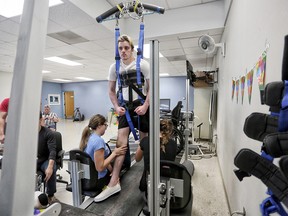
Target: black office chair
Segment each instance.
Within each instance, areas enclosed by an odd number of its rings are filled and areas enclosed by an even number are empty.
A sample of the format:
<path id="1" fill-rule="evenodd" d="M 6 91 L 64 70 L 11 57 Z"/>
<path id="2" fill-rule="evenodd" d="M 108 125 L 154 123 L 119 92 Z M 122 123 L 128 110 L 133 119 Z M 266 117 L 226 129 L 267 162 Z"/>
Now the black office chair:
<path id="1" fill-rule="evenodd" d="M 177 105 L 174 107 L 171 113 L 171 117 L 172 117 L 171 119 L 173 124 L 175 128 L 177 128 L 181 119 L 181 110 L 183 106 L 182 103 L 182 101 L 178 101 Z"/>
<path id="2" fill-rule="evenodd" d="M 56 148 L 57 154 L 56 159 L 55 163 L 56 161 L 57 170 L 59 170 L 63 168 L 63 160 L 65 151 L 63 150 L 62 145 L 62 136 L 60 132 L 56 131 L 52 132 L 54 133 L 56 141 L 56 146 L 57 150 Z M 68 182 L 61 179 L 64 178 L 59 174 L 57 174 L 57 182 L 64 183 L 67 185 L 68 185 Z"/>

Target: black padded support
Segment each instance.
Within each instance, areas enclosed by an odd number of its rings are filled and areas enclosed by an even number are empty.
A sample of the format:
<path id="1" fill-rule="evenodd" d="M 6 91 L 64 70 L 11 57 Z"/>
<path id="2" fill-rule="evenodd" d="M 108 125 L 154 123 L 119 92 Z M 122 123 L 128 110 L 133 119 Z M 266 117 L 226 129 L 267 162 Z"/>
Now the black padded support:
<path id="1" fill-rule="evenodd" d="M 281 200 L 288 207 L 288 182 L 287 180 L 280 171 L 278 167 L 268 160 L 262 157 L 256 153 L 249 149 L 241 149 L 238 153 L 234 159 L 234 163 L 239 169 L 248 173 L 258 178 L 270 189 L 277 199 Z"/>
<path id="2" fill-rule="evenodd" d="M 288 80 L 288 35 L 286 35 L 284 39 L 284 48 L 283 53 L 282 68 L 282 80 Z"/>
<path id="3" fill-rule="evenodd" d="M 269 106 L 274 107 L 278 107 L 279 110 L 281 107 L 281 101 L 283 97 L 284 85 L 285 84 L 281 81 L 274 81 L 276 82 L 271 82 L 267 84 L 266 84 L 264 92 L 264 103 Z"/>
<path id="4" fill-rule="evenodd" d="M 263 143 L 263 145 L 262 150 L 273 157 L 276 158 L 280 157 L 284 155 L 288 155 L 288 132 L 281 132 L 277 133 L 269 134 L 264 138 Z"/>
<path id="5" fill-rule="evenodd" d="M 254 112 L 247 117 L 245 121 L 243 130 L 244 132 L 249 138 L 260 141 L 263 141 L 266 135 L 277 132 L 278 130 L 278 117 L 262 113 Z"/>
<path id="6" fill-rule="evenodd" d="M 81 179 L 81 183 L 83 194 L 84 192 L 85 191 L 95 191 L 97 187 L 98 175 L 98 173 L 95 167 L 95 165 L 94 163 L 88 154 L 80 150 L 71 150 L 69 153 L 70 157 L 70 161 L 74 160 L 78 160 L 80 163 L 89 165 L 90 170 L 90 179 Z"/>
<path id="7" fill-rule="evenodd" d="M 190 164 L 188 161 L 186 165 L 186 166 L 176 162 L 164 160 L 160 160 L 160 176 L 161 178 L 165 177 L 167 178 L 182 179 L 184 180 L 184 187 L 183 198 L 179 197 L 171 197 L 170 202 L 170 210 L 172 211 L 176 211 L 182 210 L 186 208 L 191 199 L 193 200 L 191 183 L 191 174 L 189 173 L 192 173 L 194 169 L 193 163 L 190 160 Z M 190 169 L 190 172 L 187 170 Z"/>
<path id="8" fill-rule="evenodd" d="M 286 177 L 288 180 L 288 156 L 284 156 L 284 158 L 283 156 L 279 162 L 279 165 L 282 172 Z"/>

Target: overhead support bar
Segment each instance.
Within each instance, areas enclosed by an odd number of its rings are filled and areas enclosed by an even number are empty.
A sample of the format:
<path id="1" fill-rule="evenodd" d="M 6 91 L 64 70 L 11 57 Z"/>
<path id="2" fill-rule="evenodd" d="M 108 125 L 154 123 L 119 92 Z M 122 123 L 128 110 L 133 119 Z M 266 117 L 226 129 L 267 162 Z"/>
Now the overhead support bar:
<path id="1" fill-rule="evenodd" d="M 130 2 L 120 3 L 97 17 L 96 16 L 96 20 L 99 24 L 100 22 L 115 19 L 119 19 L 127 14 L 132 18 L 134 19 L 138 19 L 142 17 L 144 15 L 151 14 L 155 13 L 164 14 L 165 10 L 165 8 L 157 6 L 150 4 L 141 3 L 140 1 L 132 1 Z M 132 13 L 136 13 L 133 16 Z"/>

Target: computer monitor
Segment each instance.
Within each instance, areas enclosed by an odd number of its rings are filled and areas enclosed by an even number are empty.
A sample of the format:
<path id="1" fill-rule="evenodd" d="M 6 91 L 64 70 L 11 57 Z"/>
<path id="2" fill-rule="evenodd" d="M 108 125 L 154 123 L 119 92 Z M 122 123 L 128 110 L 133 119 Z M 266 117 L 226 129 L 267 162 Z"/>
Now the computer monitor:
<path id="1" fill-rule="evenodd" d="M 171 111 L 170 108 L 170 99 L 160 99 L 160 106 L 159 107 L 161 112 L 170 112 Z"/>

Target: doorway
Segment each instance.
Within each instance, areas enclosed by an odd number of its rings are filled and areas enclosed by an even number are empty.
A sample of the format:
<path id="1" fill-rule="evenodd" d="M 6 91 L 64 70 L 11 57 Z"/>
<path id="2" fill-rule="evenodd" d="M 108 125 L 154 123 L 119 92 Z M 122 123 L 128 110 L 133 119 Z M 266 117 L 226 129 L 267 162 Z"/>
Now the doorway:
<path id="1" fill-rule="evenodd" d="M 65 114 L 64 112 L 65 119 L 72 119 L 74 115 L 74 92 L 72 91 L 68 91 L 64 92 L 64 106 Z"/>

